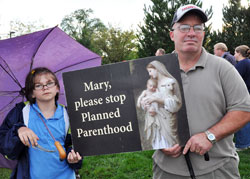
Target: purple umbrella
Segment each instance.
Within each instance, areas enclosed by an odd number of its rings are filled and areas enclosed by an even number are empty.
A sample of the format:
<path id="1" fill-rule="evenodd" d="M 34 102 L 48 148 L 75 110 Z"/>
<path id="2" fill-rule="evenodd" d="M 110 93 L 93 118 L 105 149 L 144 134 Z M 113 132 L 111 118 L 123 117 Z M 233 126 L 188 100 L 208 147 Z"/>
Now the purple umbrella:
<path id="1" fill-rule="evenodd" d="M 0 41 L 0 125 L 1 125 L 6 115 L 15 105 L 15 104 L 25 100 L 23 90 L 26 74 L 32 69 L 38 67 L 47 67 L 52 70 L 56 74 L 60 84 L 61 90 L 60 89 L 59 103 L 66 104 L 64 93 L 64 88 L 61 75 L 63 72 L 98 66 L 101 64 L 101 57 L 83 46 L 70 37 L 59 28 L 57 27 L 52 28 L 13 38 Z M 13 168 L 14 163 L 7 160 L 0 154 L 0 167 Z"/>

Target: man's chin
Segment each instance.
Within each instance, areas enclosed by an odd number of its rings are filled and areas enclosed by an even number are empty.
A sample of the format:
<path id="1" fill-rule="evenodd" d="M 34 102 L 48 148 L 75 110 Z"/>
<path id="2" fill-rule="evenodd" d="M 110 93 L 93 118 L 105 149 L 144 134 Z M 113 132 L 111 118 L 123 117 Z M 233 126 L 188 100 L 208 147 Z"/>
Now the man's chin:
<path id="1" fill-rule="evenodd" d="M 185 48 L 184 47 L 183 52 L 188 53 L 193 53 L 201 51 L 200 50 L 198 47 L 194 46 L 190 46 Z"/>

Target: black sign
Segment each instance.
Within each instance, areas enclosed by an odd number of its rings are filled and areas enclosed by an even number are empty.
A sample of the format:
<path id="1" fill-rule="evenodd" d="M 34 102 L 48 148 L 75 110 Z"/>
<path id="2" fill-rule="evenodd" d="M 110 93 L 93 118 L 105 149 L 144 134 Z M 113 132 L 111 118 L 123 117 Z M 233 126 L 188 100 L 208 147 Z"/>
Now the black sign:
<path id="1" fill-rule="evenodd" d="M 64 83 L 74 149 L 84 156 L 126 152 L 171 147 L 173 143 L 178 143 L 183 146 L 189 137 L 189 133 L 184 99 L 179 68 L 177 57 L 173 54 L 156 57 L 151 57 L 92 68 L 63 73 L 63 79 Z M 163 90 L 171 90 L 167 93 Z M 148 87 L 150 83 L 152 88 Z M 156 99 L 160 99 L 157 103 Z M 170 122 L 164 122 L 173 120 Z"/>

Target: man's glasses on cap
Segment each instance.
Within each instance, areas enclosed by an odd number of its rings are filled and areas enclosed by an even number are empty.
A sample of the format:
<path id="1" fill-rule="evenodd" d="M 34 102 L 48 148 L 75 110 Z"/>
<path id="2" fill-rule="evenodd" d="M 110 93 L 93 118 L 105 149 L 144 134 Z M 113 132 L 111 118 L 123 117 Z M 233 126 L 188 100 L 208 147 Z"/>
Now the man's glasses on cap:
<path id="1" fill-rule="evenodd" d="M 186 33 L 190 32 L 191 27 L 193 27 L 194 32 L 196 33 L 200 33 L 204 31 L 204 26 L 202 25 L 197 25 L 191 26 L 187 24 L 182 24 L 181 26 L 180 24 L 177 28 L 181 31 L 179 32 Z M 175 30 L 174 27 L 173 30 Z"/>

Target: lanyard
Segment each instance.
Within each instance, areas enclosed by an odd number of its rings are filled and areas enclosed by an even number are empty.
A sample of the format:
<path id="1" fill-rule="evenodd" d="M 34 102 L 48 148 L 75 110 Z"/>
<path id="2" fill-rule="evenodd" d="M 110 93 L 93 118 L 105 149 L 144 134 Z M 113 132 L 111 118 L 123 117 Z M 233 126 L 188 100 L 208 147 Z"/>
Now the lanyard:
<path id="1" fill-rule="evenodd" d="M 57 151 L 53 150 L 49 150 L 42 147 L 42 146 L 38 144 L 35 146 L 30 145 L 33 146 L 31 147 L 42 151 L 52 153 Z"/>
<path id="2" fill-rule="evenodd" d="M 58 140 L 57 142 L 56 140 L 46 124 L 43 118 L 39 112 L 32 106 L 31 106 L 33 109 L 37 114 L 42 121 L 50 135 L 53 139 L 54 140 L 54 144 L 56 147 L 59 153 L 60 162 L 61 161 L 63 161 L 66 157 L 66 153 L 64 149 Z"/>
<path id="3" fill-rule="evenodd" d="M 53 135 L 49 129 L 47 125 L 41 115 L 37 110 L 32 107 L 40 118 L 45 126 L 50 135 L 54 141 L 55 143 L 56 141 Z"/>

